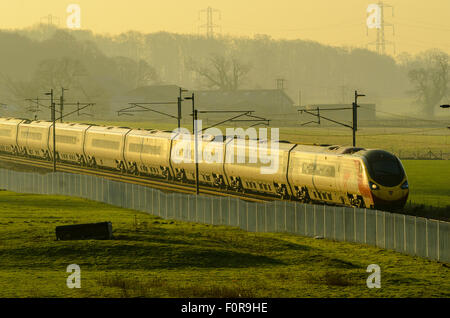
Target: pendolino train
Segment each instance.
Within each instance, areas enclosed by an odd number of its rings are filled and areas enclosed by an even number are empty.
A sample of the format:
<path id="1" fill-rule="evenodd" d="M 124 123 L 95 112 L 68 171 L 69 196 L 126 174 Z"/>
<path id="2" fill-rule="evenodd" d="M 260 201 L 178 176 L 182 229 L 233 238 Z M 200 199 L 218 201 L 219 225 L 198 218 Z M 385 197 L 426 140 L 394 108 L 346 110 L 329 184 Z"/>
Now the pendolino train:
<path id="1" fill-rule="evenodd" d="M 256 193 L 305 202 L 314 202 L 372 208 L 402 208 L 406 202 L 409 191 L 406 174 L 400 160 L 394 155 L 383 150 L 373 150 L 360 148 L 324 145 L 303 145 L 280 141 L 270 155 L 278 157 L 276 170 L 269 174 L 261 173 L 262 162 L 251 163 L 247 160 L 240 160 L 212 162 L 199 162 L 199 180 L 201 184 L 229 191 Z M 184 147 L 176 147 L 181 141 L 174 133 L 165 131 L 123 128 L 71 123 L 56 123 L 56 160 L 63 162 L 100 169 L 110 169 L 141 176 L 190 183 L 195 182 L 195 160 L 188 162 L 173 159 L 181 156 L 193 158 L 194 140 L 190 136 L 191 152 L 182 154 Z M 0 151 L 5 153 L 48 160 L 53 160 L 53 142 L 52 123 L 47 121 L 35 121 L 11 118 L 0 118 Z M 218 138 L 208 135 L 202 135 L 202 140 L 197 153 L 216 155 L 219 149 L 220 156 L 225 157 L 231 153 L 235 156 L 241 156 L 247 159 L 256 151 L 254 143 L 243 143 L 235 142 L 236 138 Z M 256 145 L 268 141 L 258 140 Z"/>

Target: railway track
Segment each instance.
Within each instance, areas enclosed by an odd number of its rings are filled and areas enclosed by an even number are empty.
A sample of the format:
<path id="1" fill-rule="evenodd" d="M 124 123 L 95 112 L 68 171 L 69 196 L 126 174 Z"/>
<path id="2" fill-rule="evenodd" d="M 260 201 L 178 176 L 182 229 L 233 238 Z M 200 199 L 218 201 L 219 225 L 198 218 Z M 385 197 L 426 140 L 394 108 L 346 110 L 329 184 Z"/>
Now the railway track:
<path id="1" fill-rule="evenodd" d="M 90 175 L 98 176 L 112 180 L 140 185 L 150 187 L 164 191 L 192 194 L 196 193 L 195 185 L 178 182 L 158 180 L 145 177 L 126 174 L 116 171 L 100 170 L 78 166 L 66 163 L 59 163 L 57 165 L 57 172 L 63 172 Z M 239 193 L 228 191 L 220 191 L 204 186 L 200 186 L 200 192 L 203 194 L 217 196 L 229 196 L 239 198 L 247 201 L 258 202 L 264 202 L 278 200 L 282 199 L 277 198 L 248 193 Z M 14 164 L 19 164 L 28 166 L 53 171 L 53 162 L 35 158 L 27 158 L 4 154 L 0 154 L 0 161 L 2 161 Z"/>

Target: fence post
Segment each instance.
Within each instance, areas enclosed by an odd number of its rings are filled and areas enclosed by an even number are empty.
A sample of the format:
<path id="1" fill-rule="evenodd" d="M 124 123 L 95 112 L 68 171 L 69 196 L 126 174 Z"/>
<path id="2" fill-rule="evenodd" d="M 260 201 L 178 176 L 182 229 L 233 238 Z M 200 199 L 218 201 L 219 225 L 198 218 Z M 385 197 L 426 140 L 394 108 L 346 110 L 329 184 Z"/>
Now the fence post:
<path id="1" fill-rule="evenodd" d="M 274 227 L 276 233 L 277 230 L 277 211 L 278 213 L 277 201 L 274 201 L 274 224 L 275 222 Z"/>
<path id="2" fill-rule="evenodd" d="M 416 237 L 417 233 L 416 235 L 417 229 L 417 218 L 415 215 L 414 220 L 414 254 L 417 255 L 417 239 Z"/>
<path id="3" fill-rule="evenodd" d="M 203 218 L 203 223 L 206 223 L 206 209 L 205 211 L 206 207 L 205 200 L 201 200 L 203 201 L 203 206 L 202 204 L 203 208 L 203 212 L 202 210 Z"/>
<path id="4" fill-rule="evenodd" d="M 426 257 L 430 256 L 429 255 L 428 248 L 428 224 L 427 220 L 429 219 L 425 218 L 426 228 L 425 227 L 426 232 L 425 230 L 426 234 Z"/>
<path id="5" fill-rule="evenodd" d="M 231 197 L 228 196 L 228 225 L 231 225 Z"/>
<path id="6" fill-rule="evenodd" d="M 357 233 L 356 228 L 356 207 L 354 207 L 354 242 L 358 241 L 357 240 L 356 237 L 357 237 L 356 233 L 357 235 L 356 231 Z"/>
<path id="7" fill-rule="evenodd" d="M 374 245 L 378 246 L 378 214 L 378 210 L 375 210 L 375 233 L 376 231 L 375 236 L 375 242 L 376 244 Z"/>
<path id="8" fill-rule="evenodd" d="M 345 222 L 346 224 L 345 219 L 345 207 L 342 207 L 343 223 L 343 231 L 344 241 L 346 241 L 346 231 Z"/>
<path id="9" fill-rule="evenodd" d="M 295 204 L 294 207 L 294 231 L 297 235 L 298 232 L 297 229 L 297 208 L 298 204 Z"/>
<path id="10" fill-rule="evenodd" d="M 333 207 L 333 238 L 336 239 L 336 207 Z"/>
<path id="11" fill-rule="evenodd" d="M 258 232 L 258 215 L 259 211 L 258 206 L 256 206 L 255 213 L 255 224 L 256 222 L 255 227 L 256 230 L 254 231 Z"/>
<path id="12" fill-rule="evenodd" d="M 214 204 L 214 200 L 215 199 L 211 198 L 210 202 L 209 202 L 211 206 L 210 207 L 210 216 L 211 224 L 214 224 L 214 215 L 213 210 Z"/>
<path id="13" fill-rule="evenodd" d="M 324 207 L 323 212 L 324 217 L 323 218 L 323 236 L 325 239 L 326 235 L 326 205 L 322 206 Z"/>
<path id="14" fill-rule="evenodd" d="M 161 195 L 162 195 L 161 191 L 158 190 L 158 214 L 161 218 Z"/>
<path id="15" fill-rule="evenodd" d="M 394 251 L 396 248 L 396 218 L 394 214 L 393 217 L 393 235 L 394 247 Z"/>
<path id="16" fill-rule="evenodd" d="M 265 207 L 264 211 L 265 215 L 265 219 L 263 220 L 265 220 L 264 224 L 265 228 L 265 232 L 267 232 L 267 203 L 265 203 L 264 206 Z"/>
<path id="17" fill-rule="evenodd" d="M 313 208 L 313 229 L 314 227 L 313 232 L 314 230 L 313 235 L 315 238 L 316 234 L 316 206 L 314 203 Z"/>
<path id="18" fill-rule="evenodd" d="M 386 248 L 386 219 L 385 215 L 386 217 L 386 213 L 387 212 L 383 211 L 383 215 L 384 231 L 383 230 L 384 234 L 384 248 Z"/>
<path id="19" fill-rule="evenodd" d="M 195 199 L 195 221 L 198 222 L 198 199 L 197 201 L 198 196 L 196 194 Z"/>
<path id="20" fill-rule="evenodd" d="M 220 215 L 219 220 L 220 224 L 219 222 L 220 225 L 225 225 L 221 222 L 223 222 L 223 218 L 222 203 L 222 198 L 220 198 L 219 201 L 219 206 L 220 212 L 219 216 Z"/>
<path id="21" fill-rule="evenodd" d="M 237 226 L 240 227 L 240 205 L 238 200 L 237 202 Z M 239 200 L 241 199 L 237 199 Z"/>
<path id="22" fill-rule="evenodd" d="M 365 207 L 364 212 L 364 243 L 367 244 L 367 224 L 366 220 L 367 214 L 367 210 Z"/>
<path id="23" fill-rule="evenodd" d="M 305 211 L 303 212 L 305 212 L 304 215 L 304 220 L 305 236 L 307 236 L 307 211 L 306 204 L 304 204 Z"/>
<path id="24" fill-rule="evenodd" d="M 190 197 L 191 196 L 187 195 L 187 220 L 190 221 L 191 221 L 190 216 Z"/>
<path id="25" fill-rule="evenodd" d="M 440 261 L 440 229 L 439 224 L 440 226 L 440 222 L 438 219 L 437 221 L 437 260 Z"/>
<path id="26" fill-rule="evenodd" d="M 249 224 L 248 220 L 248 216 L 249 214 L 248 211 L 248 206 L 249 202 L 246 202 L 246 229 L 248 232 L 248 222 Z"/>
<path id="27" fill-rule="evenodd" d="M 404 213 L 403 217 L 404 216 L 403 228 L 404 238 L 403 237 L 404 241 L 404 251 L 408 250 L 407 249 L 406 238 L 406 216 Z"/>

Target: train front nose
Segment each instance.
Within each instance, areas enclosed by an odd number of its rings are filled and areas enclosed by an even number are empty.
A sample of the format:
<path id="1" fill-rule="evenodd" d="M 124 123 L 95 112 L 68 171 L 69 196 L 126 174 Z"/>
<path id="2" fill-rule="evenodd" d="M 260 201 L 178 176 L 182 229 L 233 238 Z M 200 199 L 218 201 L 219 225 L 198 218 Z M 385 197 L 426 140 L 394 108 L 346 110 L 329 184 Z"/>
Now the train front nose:
<path id="1" fill-rule="evenodd" d="M 375 207 L 375 208 L 380 209 L 399 209 L 403 208 L 407 201 L 409 193 L 409 188 L 402 188 L 403 184 L 395 187 L 390 187 L 380 186 L 375 191 L 371 186 L 372 195 Z"/>
<path id="2" fill-rule="evenodd" d="M 409 187 L 404 169 L 398 158 L 394 155 L 382 150 L 372 150 L 365 155 L 368 163 L 369 177 L 370 181 L 369 184 L 372 194 L 375 207 L 376 208 L 396 209 L 401 208 L 405 205 L 409 194 Z"/>

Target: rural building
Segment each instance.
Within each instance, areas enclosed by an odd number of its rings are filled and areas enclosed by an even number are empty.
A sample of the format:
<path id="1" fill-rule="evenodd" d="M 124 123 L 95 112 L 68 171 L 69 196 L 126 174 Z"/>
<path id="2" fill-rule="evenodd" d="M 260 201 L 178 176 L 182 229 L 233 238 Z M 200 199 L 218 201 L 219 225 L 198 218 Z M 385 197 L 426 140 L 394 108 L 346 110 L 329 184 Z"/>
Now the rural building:
<path id="1" fill-rule="evenodd" d="M 253 110 L 255 115 L 284 114 L 295 114 L 296 110 L 293 102 L 289 96 L 282 90 L 276 89 L 260 89 L 256 90 L 243 90 L 231 91 L 209 90 L 197 90 L 184 93 L 185 98 L 193 92 L 195 93 L 195 105 L 197 110 Z M 129 103 L 168 102 L 176 103 L 179 95 L 179 87 L 175 85 L 159 85 L 151 86 L 141 87 L 125 93 L 120 98 L 116 100 L 114 107 L 115 112 L 126 107 L 130 107 Z M 177 111 L 176 105 L 168 105 L 163 104 L 150 106 L 153 109 L 163 111 L 171 114 L 176 115 Z M 184 118 L 192 112 L 191 106 L 191 102 L 186 100 L 182 103 L 183 115 Z M 140 113 L 143 117 L 151 117 L 162 116 L 152 112 Z M 212 118 L 212 115 L 207 116 Z"/>

